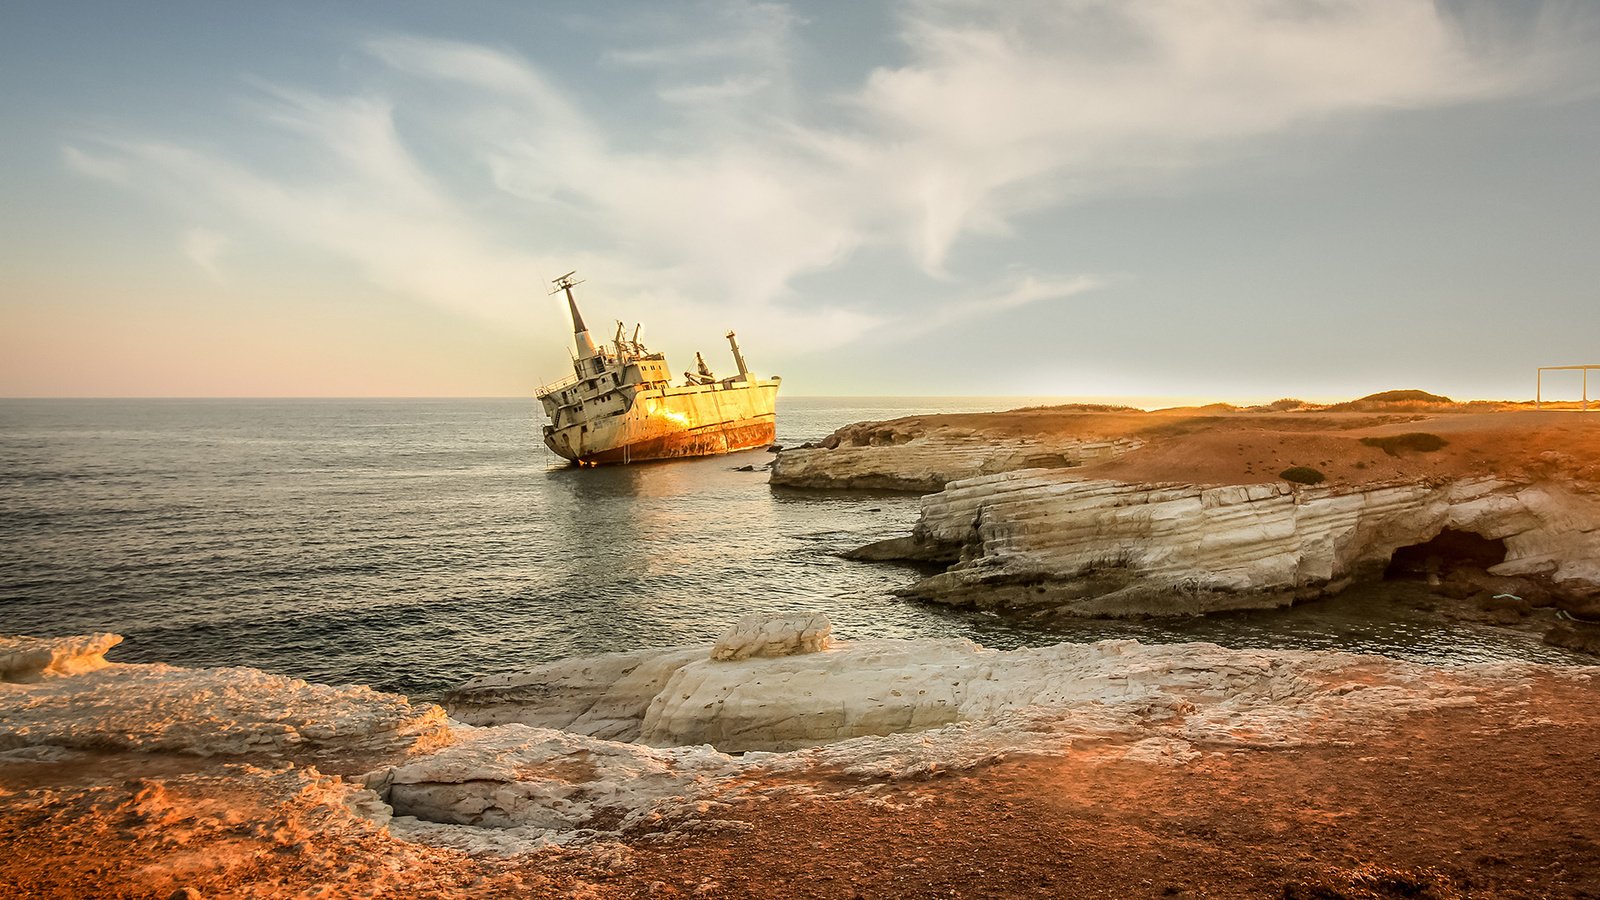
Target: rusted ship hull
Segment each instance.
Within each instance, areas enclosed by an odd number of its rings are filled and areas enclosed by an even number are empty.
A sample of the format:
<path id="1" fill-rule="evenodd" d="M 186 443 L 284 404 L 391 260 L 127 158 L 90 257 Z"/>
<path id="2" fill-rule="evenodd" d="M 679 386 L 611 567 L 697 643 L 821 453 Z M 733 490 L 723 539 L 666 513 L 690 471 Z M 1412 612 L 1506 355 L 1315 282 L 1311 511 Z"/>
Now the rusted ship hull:
<path id="1" fill-rule="evenodd" d="M 775 437 L 777 380 L 727 387 L 717 385 L 672 387 L 640 393 L 626 409 L 608 416 L 573 421 L 546 429 L 545 439 L 552 452 L 581 465 L 604 465 L 720 454 L 770 445 Z"/>
<path id="2" fill-rule="evenodd" d="M 775 438 L 775 417 L 763 420 L 718 424 L 662 436 L 581 457 L 578 461 L 591 465 L 605 465 L 656 460 L 714 455 L 771 445 Z"/>

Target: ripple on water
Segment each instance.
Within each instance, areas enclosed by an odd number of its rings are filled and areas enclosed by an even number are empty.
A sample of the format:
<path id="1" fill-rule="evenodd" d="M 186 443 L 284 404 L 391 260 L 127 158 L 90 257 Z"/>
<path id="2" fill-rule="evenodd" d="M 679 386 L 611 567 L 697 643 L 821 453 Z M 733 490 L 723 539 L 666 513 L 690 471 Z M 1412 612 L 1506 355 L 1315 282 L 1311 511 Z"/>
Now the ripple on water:
<path id="1" fill-rule="evenodd" d="M 999 648 L 1122 636 L 1150 641 L 1209 640 L 1229 646 L 1339 648 L 1441 662 L 1519 658 L 1561 662 L 1577 658 L 1516 632 L 1479 626 L 1439 626 L 1413 610 L 1405 587 L 1382 587 L 1288 610 L 1165 622 L 1084 622 L 1043 630 L 984 615 L 902 603 L 889 593 L 916 575 L 905 567 L 843 560 L 842 551 L 910 529 L 918 500 L 905 494 L 822 494 L 770 489 L 763 474 L 733 470 L 770 459 L 761 450 L 719 458 L 581 471 L 558 466 L 539 441 L 536 405 L 528 400 L 432 401 L 0 401 L 0 603 L 7 630 L 53 635 L 105 629 L 129 636 L 115 658 L 194 665 L 247 665 L 321 681 L 362 683 L 427 696 L 474 676 L 572 655 L 710 641 L 746 612 L 825 611 L 842 637 L 961 637 Z M 1011 408 L 1022 401 L 784 400 L 780 407 L 780 442 L 816 440 L 842 424 L 924 411 Z"/>

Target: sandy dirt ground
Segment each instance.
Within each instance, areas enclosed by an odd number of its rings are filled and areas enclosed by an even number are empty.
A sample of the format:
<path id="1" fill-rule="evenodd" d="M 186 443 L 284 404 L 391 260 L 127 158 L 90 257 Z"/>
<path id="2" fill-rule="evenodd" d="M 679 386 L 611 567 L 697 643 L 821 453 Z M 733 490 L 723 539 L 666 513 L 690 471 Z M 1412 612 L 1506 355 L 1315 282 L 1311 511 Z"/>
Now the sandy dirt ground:
<path id="1" fill-rule="evenodd" d="M 754 830 L 733 840 L 699 840 L 668 853 L 640 852 L 630 882 L 655 880 L 685 895 L 833 897 L 1600 897 L 1600 785 L 1592 774 L 1600 756 L 1596 690 L 1552 681 L 1540 685 L 1525 707 L 1460 710 L 1413 717 L 1377 741 L 1307 750 L 1213 754 L 1183 768 L 1099 759 L 1092 749 L 1067 757 L 1004 762 L 984 771 L 907 785 L 880 807 L 824 799 L 769 801 L 744 814 Z"/>
<path id="2" fill-rule="evenodd" d="M 1050 407 L 995 413 L 914 416 L 881 425 L 912 432 L 948 428 L 970 430 L 995 437 L 1072 436 L 1094 440 L 1137 437 L 1145 445 L 1112 460 L 1083 467 L 1084 475 L 1126 481 L 1244 484 L 1272 481 L 1289 466 L 1318 468 L 1331 484 L 1355 484 L 1414 478 L 1446 478 L 1481 475 L 1540 477 L 1558 475 L 1600 482 L 1600 411 L 1513 409 L 1478 413 L 1469 406 L 1455 405 L 1428 410 L 1248 412 L 1222 407 L 1139 412 L 1086 411 L 1072 407 Z M 1447 443 L 1438 451 L 1389 453 L 1360 440 L 1412 432 L 1435 433 Z"/>
<path id="3" fill-rule="evenodd" d="M 373 822 L 329 815 L 328 785 L 300 768 L 242 777 L 218 761 L 114 755 L 61 764 L 0 765 L 0 894 L 9 897 L 171 897 L 318 896 L 938 898 L 942 897 L 1600 898 L 1600 684 L 1545 676 L 1523 694 L 1480 705 L 1402 717 L 1381 737 L 1278 751 L 1219 750 L 1183 766 L 1134 761 L 1085 745 L 1062 757 L 1019 757 L 965 772 L 889 784 L 871 796 L 842 792 L 860 784 L 829 773 L 759 785 L 768 789 L 722 813 L 723 827 L 687 831 L 668 822 L 623 841 L 510 857 L 479 857 L 399 840 Z"/>
<path id="4" fill-rule="evenodd" d="M 1430 415 L 1314 414 L 1241 414 L 1198 419 L 1180 418 L 1148 430 L 1156 438 L 1144 447 L 1096 468 L 1096 475 L 1123 480 L 1180 480 L 1204 483 L 1250 483 L 1271 480 L 1290 466 L 1307 466 L 1321 471 L 1331 483 L 1358 483 L 1415 478 L 1449 478 L 1467 476 L 1540 477 L 1561 475 L 1600 482 L 1600 415 L 1561 411 L 1519 411 L 1490 413 L 1446 413 Z M 1362 443 L 1361 438 L 1377 438 L 1417 432 L 1437 435 L 1447 443 L 1438 451 L 1389 451 Z"/>

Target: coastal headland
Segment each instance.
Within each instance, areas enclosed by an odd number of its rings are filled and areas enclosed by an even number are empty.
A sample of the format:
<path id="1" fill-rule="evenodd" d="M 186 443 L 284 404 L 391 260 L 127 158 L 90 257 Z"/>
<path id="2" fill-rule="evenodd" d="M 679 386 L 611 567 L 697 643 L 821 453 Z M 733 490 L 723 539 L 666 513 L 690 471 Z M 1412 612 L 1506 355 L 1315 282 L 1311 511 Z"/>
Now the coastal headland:
<path id="1" fill-rule="evenodd" d="M 1460 403 L 1419 391 L 1393 391 L 1326 407 L 1291 401 L 1244 409 L 1223 405 L 1153 411 L 1078 405 L 1022 409 L 1001 413 L 932 415 L 850 425 L 815 446 L 780 451 L 773 467 L 773 485 L 817 489 L 901 489 L 925 493 L 913 533 L 860 548 L 856 558 L 916 562 L 930 569 L 903 590 L 908 597 L 1025 617 L 1189 615 L 1246 608 L 1270 608 L 1337 593 L 1354 583 L 1398 576 L 1427 580 L 1453 612 L 1509 623 L 1543 609 L 1539 622 L 1570 646 L 1600 646 L 1579 620 L 1600 619 L 1600 416 L 1512 403 Z"/>

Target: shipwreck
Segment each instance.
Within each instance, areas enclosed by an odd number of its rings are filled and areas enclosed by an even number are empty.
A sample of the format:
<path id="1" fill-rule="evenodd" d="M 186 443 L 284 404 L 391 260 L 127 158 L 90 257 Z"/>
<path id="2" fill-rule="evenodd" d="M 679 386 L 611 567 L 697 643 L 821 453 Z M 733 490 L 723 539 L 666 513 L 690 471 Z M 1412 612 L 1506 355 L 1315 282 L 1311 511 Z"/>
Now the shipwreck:
<path id="1" fill-rule="evenodd" d="M 781 378 L 760 379 L 751 373 L 732 330 L 726 333 L 738 374 L 718 379 L 698 352 L 695 369 L 685 372 L 683 384 L 674 384 L 666 357 L 641 345 L 637 325 L 629 340 L 619 320 L 613 341 L 599 345 L 590 334 L 573 295 L 574 272 L 555 279 L 553 293 L 565 293 L 576 336 L 572 375 L 535 392 L 549 420 L 542 431 L 545 442 L 554 453 L 582 467 L 719 454 L 769 445 L 775 440 L 775 402 Z"/>

